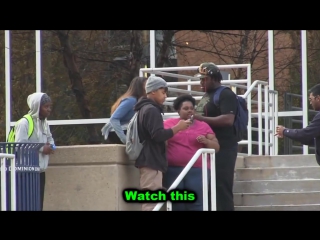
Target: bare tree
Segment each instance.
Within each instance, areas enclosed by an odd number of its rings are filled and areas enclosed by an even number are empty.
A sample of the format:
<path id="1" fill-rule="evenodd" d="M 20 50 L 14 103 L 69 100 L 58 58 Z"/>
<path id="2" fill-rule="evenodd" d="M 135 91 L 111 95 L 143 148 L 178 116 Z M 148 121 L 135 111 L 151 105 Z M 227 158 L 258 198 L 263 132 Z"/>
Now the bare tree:
<path id="1" fill-rule="evenodd" d="M 82 82 L 82 78 L 80 74 L 79 69 L 76 63 L 76 56 L 73 51 L 68 34 L 70 32 L 67 30 L 58 30 L 56 32 L 60 42 L 62 49 L 64 65 L 67 68 L 72 90 L 75 95 L 78 106 L 83 118 L 88 119 L 93 118 L 89 107 L 89 102 L 86 96 L 86 92 Z M 94 125 L 88 124 L 87 126 L 89 137 L 88 143 L 92 144 L 99 143 L 100 141 L 96 130 Z"/>

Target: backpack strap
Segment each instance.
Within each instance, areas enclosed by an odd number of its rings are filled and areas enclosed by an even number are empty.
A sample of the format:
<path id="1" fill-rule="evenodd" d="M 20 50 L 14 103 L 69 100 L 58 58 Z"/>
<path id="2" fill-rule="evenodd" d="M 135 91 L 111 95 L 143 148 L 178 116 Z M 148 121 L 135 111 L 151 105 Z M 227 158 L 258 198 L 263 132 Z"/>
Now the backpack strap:
<path id="1" fill-rule="evenodd" d="M 139 121 L 141 117 L 142 108 L 143 109 L 154 105 L 150 104 L 147 104 L 143 106 L 138 110 L 136 111 L 138 112 L 137 119 L 137 128 L 139 129 Z M 139 135 L 140 141 L 140 143 L 143 145 L 146 143 L 147 139 L 144 139 L 140 138 L 140 137 Z M 139 134 L 139 130 L 138 131 L 138 136 Z"/>
<path id="2" fill-rule="evenodd" d="M 26 114 L 20 119 L 16 122 L 15 126 L 11 127 L 8 137 L 7 142 L 15 142 L 15 131 L 18 124 L 23 118 L 27 120 L 28 122 L 28 138 L 30 138 L 33 133 L 34 129 L 34 123 L 31 115 L 30 114 Z"/>
<path id="3" fill-rule="evenodd" d="M 218 87 L 214 94 L 213 98 L 213 102 L 218 108 L 219 104 L 219 101 L 221 92 L 226 88 L 228 87 L 225 86 L 222 86 Z"/>
<path id="4" fill-rule="evenodd" d="M 28 126 L 29 124 L 28 129 L 28 138 L 30 138 L 33 133 L 34 129 L 34 124 L 32 116 L 29 114 L 27 114 L 22 117 L 25 118 L 28 122 Z"/>

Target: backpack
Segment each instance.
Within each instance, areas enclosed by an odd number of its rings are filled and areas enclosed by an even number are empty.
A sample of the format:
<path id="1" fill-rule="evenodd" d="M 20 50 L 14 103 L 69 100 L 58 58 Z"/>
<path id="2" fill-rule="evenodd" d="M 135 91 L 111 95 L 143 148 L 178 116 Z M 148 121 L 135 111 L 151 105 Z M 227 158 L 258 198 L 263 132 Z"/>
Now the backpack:
<path id="1" fill-rule="evenodd" d="M 235 116 L 234 125 L 234 126 L 237 142 L 243 140 L 247 133 L 247 129 L 249 117 L 249 115 L 247 107 L 247 103 L 245 99 L 239 96 L 237 96 L 237 106 L 237 112 Z M 218 108 L 220 95 L 223 89 L 228 88 L 224 86 L 220 86 L 216 91 L 214 94 L 213 101 L 214 103 Z"/>
<path id="2" fill-rule="evenodd" d="M 28 122 L 28 138 L 30 138 L 33 133 L 34 129 L 34 126 L 32 116 L 29 114 L 27 114 L 22 117 L 24 118 L 22 118 L 16 122 L 15 126 L 11 127 L 10 131 L 9 132 L 7 142 L 10 143 L 14 143 L 15 141 L 15 131 L 16 127 L 18 124 L 22 119 L 26 119 Z M 8 152 L 8 147 L 7 149 L 7 154 Z M 11 152 L 12 154 L 12 151 Z"/>
<path id="3" fill-rule="evenodd" d="M 127 128 L 126 139 L 126 152 L 130 161 L 135 161 L 139 156 L 143 147 L 143 143 L 140 142 L 140 140 L 138 132 L 138 116 L 139 112 L 140 111 L 136 112 L 130 121 Z"/>
<path id="4" fill-rule="evenodd" d="M 10 131 L 9 132 L 7 142 L 15 142 L 15 129 L 18 124 L 22 119 L 26 119 L 28 122 L 29 127 L 28 128 L 28 138 L 30 138 L 33 133 L 34 129 L 34 126 L 32 116 L 29 114 L 24 115 L 20 120 L 16 121 L 18 122 L 14 125 L 16 126 L 11 127 Z"/>

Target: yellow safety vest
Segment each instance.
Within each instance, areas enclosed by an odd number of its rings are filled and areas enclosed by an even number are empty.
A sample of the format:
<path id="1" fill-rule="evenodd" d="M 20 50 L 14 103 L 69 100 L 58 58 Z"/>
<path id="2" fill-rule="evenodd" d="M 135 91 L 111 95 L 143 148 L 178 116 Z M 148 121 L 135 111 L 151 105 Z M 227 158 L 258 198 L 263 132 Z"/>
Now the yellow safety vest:
<path id="1" fill-rule="evenodd" d="M 15 131 L 16 127 L 18 124 L 23 118 L 27 120 L 29 125 L 28 130 L 28 138 L 30 138 L 33 133 L 34 129 L 34 123 L 31 115 L 30 114 L 26 114 L 18 121 L 17 122 L 14 127 L 11 128 L 8 136 L 7 143 L 14 143 L 15 141 Z M 8 154 L 8 150 L 7 148 L 7 152 Z"/>

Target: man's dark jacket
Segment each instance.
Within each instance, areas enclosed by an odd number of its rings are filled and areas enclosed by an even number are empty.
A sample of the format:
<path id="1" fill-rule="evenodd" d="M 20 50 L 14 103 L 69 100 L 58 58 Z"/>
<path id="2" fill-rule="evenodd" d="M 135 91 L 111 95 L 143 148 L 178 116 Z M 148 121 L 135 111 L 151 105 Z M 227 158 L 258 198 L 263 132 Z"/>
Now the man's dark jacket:
<path id="1" fill-rule="evenodd" d="M 317 113 L 317 114 L 306 128 L 300 129 L 285 129 L 283 133 L 284 136 L 289 138 L 300 142 L 304 145 L 315 146 L 315 154 L 317 162 L 320 166 L 320 113 Z"/>
<path id="2" fill-rule="evenodd" d="M 139 111 L 138 118 L 138 131 L 139 137 L 141 142 L 145 141 L 143 148 L 139 156 L 136 161 L 135 166 L 139 168 L 146 167 L 163 172 L 164 174 L 167 170 L 167 165 L 165 140 L 166 141 L 171 138 L 174 134 L 172 129 L 164 129 L 163 117 L 162 116 L 163 111 L 161 107 L 157 103 L 150 99 L 144 97 L 139 100 L 135 106 L 134 110 Z"/>

